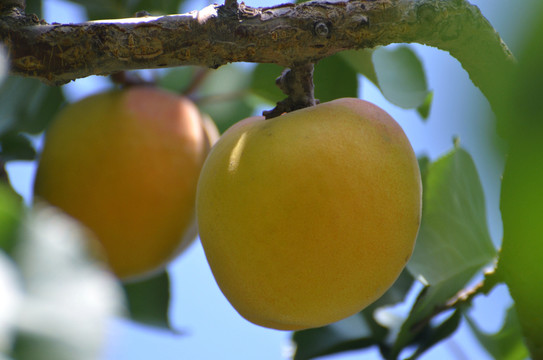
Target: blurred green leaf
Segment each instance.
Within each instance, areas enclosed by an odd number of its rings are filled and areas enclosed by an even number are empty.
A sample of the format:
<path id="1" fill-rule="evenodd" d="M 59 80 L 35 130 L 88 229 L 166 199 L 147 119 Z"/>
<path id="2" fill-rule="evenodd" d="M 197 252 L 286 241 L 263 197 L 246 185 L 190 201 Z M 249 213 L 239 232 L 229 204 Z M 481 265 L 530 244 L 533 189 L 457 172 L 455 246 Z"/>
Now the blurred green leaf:
<path id="1" fill-rule="evenodd" d="M 125 283 L 123 286 L 127 297 L 129 312 L 132 319 L 141 323 L 167 329 L 171 329 L 168 313 L 169 309 L 170 295 L 170 282 L 168 273 L 164 271 L 155 276 L 141 281 Z"/>
<path id="2" fill-rule="evenodd" d="M 428 90 L 427 85 L 426 77 L 423 66 L 418 57 L 410 47 L 403 45 L 392 48 L 386 47 L 381 47 L 374 49 L 352 50 L 341 52 L 340 55 L 353 69 L 364 76 L 380 89 L 384 97 L 393 104 L 406 109 L 416 108 L 423 119 L 427 119 L 433 98 L 432 92 Z"/>
<path id="3" fill-rule="evenodd" d="M 127 4 L 129 0 L 70 0 L 73 2 L 81 5 L 85 7 L 87 14 L 88 20 L 112 19 L 125 17 L 129 16 L 127 8 Z"/>
<path id="4" fill-rule="evenodd" d="M 154 15 L 176 14 L 184 0 L 70 0 L 73 2 L 80 4 L 86 8 L 89 19 L 93 20 L 130 17 L 134 16 L 137 11 L 146 11 Z"/>
<path id="5" fill-rule="evenodd" d="M 361 312 L 350 317 L 324 327 L 299 331 L 293 333 L 293 339 L 297 346 L 294 360 L 300 360 L 311 359 L 317 357 L 341 352 L 351 350 L 359 349 L 382 344 L 388 334 L 388 330 L 374 320 L 374 311 L 380 307 L 398 303 L 402 301 L 410 289 L 414 280 L 408 271 L 404 270 L 390 289 L 379 299 Z"/>
<path id="6" fill-rule="evenodd" d="M 35 79 L 13 76 L 9 76 L 0 88 L 0 135 L 10 132 L 18 132 L 20 131 L 35 134 L 42 132 L 56 114 L 64 101 L 64 97 L 60 88 L 48 86 Z"/>
<path id="7" fill-rule="evenodd" d="M 473 319 L 467 313 L 465 316 L 466 320 L 474 334 L 480 343 L 495 360 L 524 360 L 528 358 L 529 354 L 523 341 L 522 334 L 522 330 L 519 323 L 514 305 L 507 309 L 505 320 L 503 326 L 496 333 L 490 334 L 481 331 Z"/>
<path id="8" fill-rule="evenodd" d="M 286 97 L 276 84 L 275 81 L 281 74 L 284 68 L 281 67 L 275 64 L 267 64 L 257 64 L 253 70 L 250 88 L 253 93 L 272 104 L 274 104 Z"/>
<path id="9" fill-rule="evenodd" d="M 433 99 L 434 93 L 433 91 L 429 91 L 427 96 L 423 103 L 418 107 L 417 106 L 417 111 L 423 120 L 427 120 L 429 116 Z"/>
<path id="10" fill-rule="evenodd" d="M 439 309 L 461 289 L 465 286 L 468 281 L 473 277 L 473 269 L 469 268 L 463 272 L 458 273 L 447 279 L 433 285 L 425 287 L 419 294 L 407 318 L 402 325 L 393 344 L 388 355 L 388 359 L 396 359 L 403 349 L 414 344 L 421 344 L 427 343 L 429 347 L 431 342 L 429 342 L 428 337 L 433 337 L 434 330 L 431 326 L 429 321 L 434 315 L 435 309 Z M 434 339 L 440 340 L 438 337 Z"/>
<path id="11" fill-rule="evenodd" d="M 453 151 L 428 166 L 424 179 L 423 188 L 423 208 L 421 225 L 413 255 L 407 266 L 409 270 L 415 277 L 422 276 L 428 284 L 433 285 L 449 280 L 459 274 L 469 272 L 472 276 L 496 256 L 496 250 L 493 245 L 487 228 L 484 195 L 477 171 L 470 155 L 464 150 L 456 147 Z M 463 284 L 459 285 L 454 291 L 459 290 Z"/>
<path id="12" fill-rule="evenodd" d="M 338 54 L 321 60 L 316 64 L 314 72 L 315 96 L 321 102 L 325 102 L 344 97 L 358 97 L 358 80 L 356 71 L 348 65 L 345 59 Z M 275 81 L 281 74 L 284 68 L 274 64 L 258 64 L 253 71 L 251 85 L 251 91 L 256 95 L 273 104 L 287 97 L 277 86 Z"/>
<path id="13" fill-rule="evenodd" d="M 379 85 L 372 58 L 374 49 L 363 49 L 361 50 L 350 50 L 344 51 L 339 53 L 348 64 L 356 71 L 364 76 L 369 80 L 375 85 L 379 88 Z"/>
<path id="14" fill-rule="evenodd" d="M 423 190 L 425 186 L 425 182 L 428 171 L 428 169 L 431 163 L 430 159 L 425 155 L 421 156 L 420 155 L 417 159 L 419 167 L 421 174 L 421 179 L 423 186 Z"/>
<path id="15" fill-rule="evenodd" d="M 422 105 L 428 96 L 429 91 L 427 87 L 425 72 L 419 59 L 410 47 L 406 46 L 401 46 L 391 49 L 384 47 L 380 47 L 373 52 L 372 57 L 379 86 L 384 96 L 390 101 L 396 105 L 405 109 L 416 108 Z"/>
<path id="16" fill-rule="evenodd" d="M 175 67 L 177 68 L 168 69 L 158 80 L 157 85 L 162 88 L 178 93 L 180 93 L 186 89 L 190 84 L 192 80 L 195 73 L 196 67 L 190 66 Z"/>
<path id="17" fill-rule="evenodd" d="M 358 79 L 357 74 L 340 55 L 334 55 L 319 61 L 315 66 L 314 74 L 315 94 L 315 98 L 320 100 L 321 103 L 340 98 L 351 97 L 358 98 Z"/>
<path id="18" fill-rule="evenodd" d="M 532 10 L 535 21 L 522 37 L 524 43 L 519 53 L 518 64 L 508 82 L 499 89 L 502 96 L 501 107 L 498 116 L 501 134 L 508 142 L 508 152 L 503 177 L 500 202 L 504 234 L 498 268 L 503 274 L 516 307 L 518 318 L 524 334 L 526 343 L 533 359 L 543 358 L 543 317 L 541 313 L 543 294 L 543 269 L 541 260 L 543 252 L 543 169 L 541 163 L 543 156 L 543 66 L 543 49 L 540 44 L 543 33 L 543 3 L 539 2 Z"/>
<path id="19" fill-rule="evenodd" d="M 128 2 L 128 11 L 131 13 L 135 13 L 143 10 L 147 11 L 153 15 L 178 14 L 180 6 L 184 3 L 184 0 L 135 0 Z M 193 10 L 200 10 L 198 9 L 190 9 Z"/>
<path id="20" fill-rule="evenodd" d="M 456 331 L 460 323 L 461 318 L 461 314 L 462 314 L 460 310 L 455 310 L 452 315 L 437 326 L 432 328 L 431 331 L 428 331 L 428 335 L 419 340 L 419 343 L 417 348 L 413 355 L 412 355 L 406 360 L 414 360 L 418 358 L 425 352 L 450 336 Z"/>
<path id="21" fill-rule="evenodd" d="M 212 73 L 206 77 L 197 94 L 198 98 L 196 102 L 202 111 L 210 115 L 221 133 L 233 124 L 251 115 L 254 110 L 254 105 L 249 96 L 249 90 L 252 73 L 248 70 L 246 65 L 231 64 L 212 71 Z"/>
<path id="22" fill-rule="evenodd" d="M 408 270 L 404 268 L 398 278 L 390 288 L 374 303 L 369 307 L 372 310 L 379 307 L 387 306 L 398 303 L 404 300 L 406 295 L 410 290 L 415 280 L 412 275 Z M 363 310 L 364 313 L 367 310 Z"/>
<path id="23" fill-rule="evenodd" d="M 297 345 L 297 349 L 293 360 L 304 360 L 335 353 L 356 349 L 362 349 L 379 343 L 385 336 L 386 330 L 370 319 L 366 318 L 363 314 L 359 313 L 340 321 L 324 327 L 295 332 L 293 339 Z"/>
<path id="24" fill-rule="evenodd" d="M 25 136 L 19 133 L 9 133 L 4 135 L 0 137 L 0 159 L 5 162 L 13 160 L 34 160 L 36 156 L 36 151 L 33 145 L 29 139 Z"/>
<path id="25" fill-rule="evenodd" d="M 40 0 L 26 0 L 26 5 L 25 12 L 28 14 L 36 14 L 40 19 L 42 16 L 42 1 Z"/>
<path id="26" fill-rule="evenodd" d="M 23 208 L 21 200 L 7 184 L 0 182 L 0 248 L 9 253 L 15 244 L 17 236 L 17 231 L 19 227 L 21 219 Z"/>

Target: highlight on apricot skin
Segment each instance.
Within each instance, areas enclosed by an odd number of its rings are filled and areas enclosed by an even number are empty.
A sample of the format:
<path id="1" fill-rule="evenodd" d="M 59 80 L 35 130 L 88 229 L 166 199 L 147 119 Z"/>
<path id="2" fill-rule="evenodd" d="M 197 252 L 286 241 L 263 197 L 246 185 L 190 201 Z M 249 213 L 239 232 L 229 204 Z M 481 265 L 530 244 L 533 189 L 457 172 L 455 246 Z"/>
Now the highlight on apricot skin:
<path id="1" fill-rule="evenodd" d="M 165 264 L 191 243 L 196 236 L 195 210 L 194 206 L 197 181 L 202 165 L 211 145 L 204 131 L 200 113 L 192 102 L 175 94 L 150 87 L 134 87 L 119 91 L 112 91 L 91 96 L 68 106 L 58 115 L 47 133 L 35 181 L 35 196 L 37 201 L 45 201 L 65 211 L 89 228 L 101 243 L 112 270 L 123 280 L 145 277 L 163 268 Z"/>
<path id="2" fill-rule="evenodd" d="M 350 316 L 374 302 L 393 284 L 411 256 L 421 217 L 421 181 L 417 160 L 410 144 L 401 127 L 386 112 L 374 105 L 358 99 L 340 99 L 292 112 L 270 120 L 255 117 L 243 120 L 225 132 L 210 152 L 200 175 L 196 202 L 199 234 L 209 265 L 222 292 L 237 311 L 248 320 L 261 326 L 283 330 L 295 330 L 322 326 Z"/>

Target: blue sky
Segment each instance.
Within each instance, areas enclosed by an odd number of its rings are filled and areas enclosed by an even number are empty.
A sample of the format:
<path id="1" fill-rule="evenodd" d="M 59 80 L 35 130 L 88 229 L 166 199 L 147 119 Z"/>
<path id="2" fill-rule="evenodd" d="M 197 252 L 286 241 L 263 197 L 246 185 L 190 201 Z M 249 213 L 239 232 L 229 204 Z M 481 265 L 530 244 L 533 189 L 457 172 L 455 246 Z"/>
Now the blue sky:
<path id="1" fill-rule="evenodd" d="M 216 285 L 206 262 L 200 245 L 197 241 L 190 249 L 171 264 L 170 269 L 173 280 L 173 307 L 170 313 L 173 325 L 181 332 L 175 335 L 129 324 L 123 321 L 114 321 L 109 331 L 110 335 L 105 360 L 145 360 L 149 359 L 168 360 L 248 359 L 277 360 L 288 358 L 292 350 L 289 333 L 261 328 L 246 321 L 233 310 Z M 421 58 L 427 71 L 429 87 L 436 92 L 430 119 L 424 124 L 414 111 L 406 111 L 389 104 L 371 84 L 363 81 L 361 97 L 386 109 L 402 126 L 410 139 L 417 154 L 427 154 L 433 160 L 451 150 L 453 136 L 459 136 L 461 145 L 472 154 L 483 183 L 487 206 L 487 215 L 491 236 L 495 244 L 500 244 L 502 234 L 499 209 L 499 184 L 503 164 L 489 152 L 487 133 L 495 125 L 487 103 L 481 94 L 472 84 L 458 62 L 446 53 L 416 44 L 414 48 Z M 515 51 L 520 28 L 510 26 L 518 21 L 522 23 L 530 18 L 528 8 L 539 0 L 525 0 L 511 8 L 505 0 L 473 0 Z M 456 335 L 425 355 L 422 359 L 489 359 L 477 345 L 464 324 Z M 510 302 L 506 288 L 500 286 L 487 297 L 478 297 L 472 313 L 486 331 L 496 330 L 501 324 L 503 310 Z M 44 17 L 49 22 L 76 22 L 81 19 L 77 9 L 57 1 L 45 0 L 47 10 Z M 17 190 L 28 196 L 33 179 L 33 164 L 16 162 L 8 167 Z M 92 77 L 71 83 L 65 88 L 70 98 L 75 99 L 101 89 L 104 83 L 100 78 Z M 359 351 L 325 358 L 327 359 L 381 359 L 377 351 L 369 350 L 362 357 Z M 248 5 L 261 6 L 280 3 L 277 1 L 252 1 L 245 1 Z M 187 5 L 184 10 L 200 9 L 206 2 L 194 1 Z"/>

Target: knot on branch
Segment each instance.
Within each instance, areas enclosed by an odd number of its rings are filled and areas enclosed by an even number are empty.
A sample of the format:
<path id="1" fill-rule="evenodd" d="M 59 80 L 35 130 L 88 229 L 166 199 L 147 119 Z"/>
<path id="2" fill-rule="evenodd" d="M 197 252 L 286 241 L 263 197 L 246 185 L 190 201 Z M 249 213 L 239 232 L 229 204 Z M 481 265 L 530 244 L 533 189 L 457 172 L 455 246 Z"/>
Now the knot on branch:
<path id="1" fill-rule="evenodd" d="M 278 103 L 274 109 L 268 111 L 264 111 L 263 115 L 268 119 L 279 116 L 284 113 L 316 105 L 319 101 L 314 98 L 314 88 L 313 79 L 314 63 L 307 63 L 305 64 L 292 66 L 291 68 L 287 68 L 282 72 L 281 76 L 276 79 L 276 84 L 288 97 Z"/>

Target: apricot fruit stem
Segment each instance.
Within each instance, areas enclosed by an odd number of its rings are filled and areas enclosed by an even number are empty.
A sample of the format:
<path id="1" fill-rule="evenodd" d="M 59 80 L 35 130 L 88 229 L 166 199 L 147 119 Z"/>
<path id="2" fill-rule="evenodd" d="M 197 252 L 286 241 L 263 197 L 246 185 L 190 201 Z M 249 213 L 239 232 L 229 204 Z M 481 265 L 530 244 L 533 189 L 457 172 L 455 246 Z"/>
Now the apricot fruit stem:
<path id="1" fill-rule="evenodd" d="M 264 111 L 263 115 L 268 119 L 276 117 L 284 113 L 312 106 L 318 104 L 318 100 L 314 98 L 314 86 L 313 79 L 314 63 L 305 63 L 291 66 L 290 68 L 286 68 L 276 80 L 276 85 L 287 95 L 286 99 L 279 101 L 274 109 L 268 111 Z"/>

